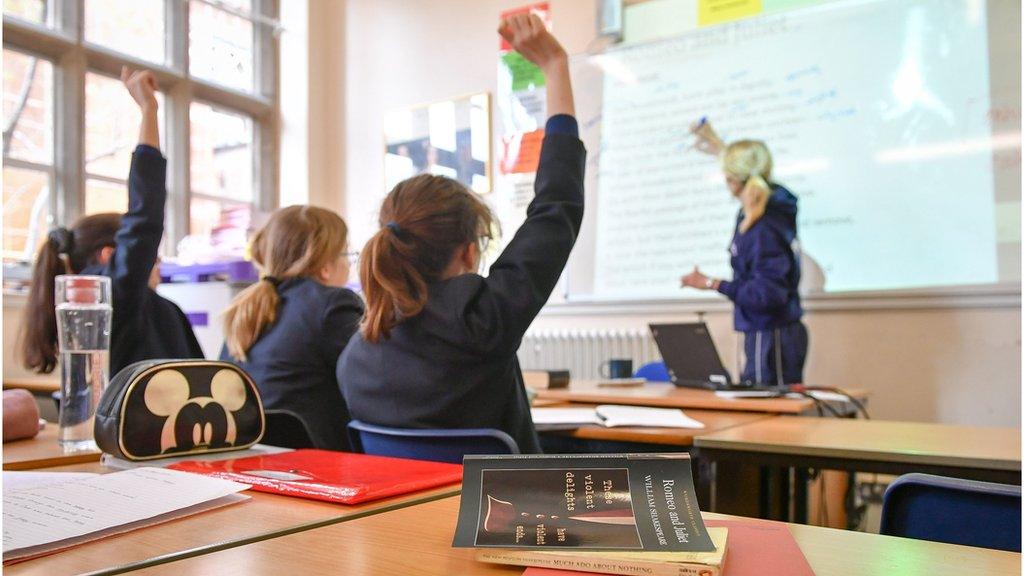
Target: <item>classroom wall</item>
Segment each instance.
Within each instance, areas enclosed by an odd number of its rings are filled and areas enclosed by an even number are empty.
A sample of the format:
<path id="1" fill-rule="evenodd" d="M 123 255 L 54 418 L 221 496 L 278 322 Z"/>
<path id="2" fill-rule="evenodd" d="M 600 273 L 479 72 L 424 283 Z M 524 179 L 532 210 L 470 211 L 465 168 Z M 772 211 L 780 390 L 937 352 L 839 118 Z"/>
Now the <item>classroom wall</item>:
<path id="1" fill-rule="evenodd" d="M 1019 308 L 1012 307 L 891 310 L 812 310 L 806 318 L 812 335 L 807 382 L 872 389 L 871 409 L 876 418 L 982 425 L 1020 426 L 1021 317 Z M 357 247 L 376 230 L 376 213 L 383 190 L 383 117 L 386 110 L 496 88 L 497 13 L 525 2 L 495 0 L 367 1 L 349 0 L 345 12 L 345 67 L 326 73 L 345 76 L 334 81 L 346 87 L 345 163 L 346 173 L 345 215 Z M 644 328 L 649 321 L 691 321 L 694 315 L 681 312 L 658 315 L 604 313 L 597 315 L 578 315 L 569 308 L 561 307 L 543 312 L 534 327 L 555 329 L 592 328 L 599 329 Z M 596 1 L 588 0 L 550 0 L 554 29 L 572 54 L 584 51 L 593 39 Z M 728 312 L 713 312 L 706 316 L 728 367 L 735 366 L 736 342 Z"/>

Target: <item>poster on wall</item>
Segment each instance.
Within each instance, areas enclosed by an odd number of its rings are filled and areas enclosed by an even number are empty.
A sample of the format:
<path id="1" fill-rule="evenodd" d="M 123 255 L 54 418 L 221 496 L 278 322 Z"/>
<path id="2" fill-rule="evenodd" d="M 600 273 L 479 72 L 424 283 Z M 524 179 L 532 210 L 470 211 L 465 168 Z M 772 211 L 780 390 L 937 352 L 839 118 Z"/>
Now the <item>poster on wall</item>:
<path id="1" fill-rule="evenodd" d="M 425 173 L 446 176 L 459 181 L 475 192 L 483 194 L 491 191 L 491 154 L 490 95 L 485 92 L 434 103 L 389 111 L 385 116 L 385 183 L 388 190 L 406 178 Z"/>
<path id="2" fill-rule="evenodd" d="M 536 172 L 543 135 L 543 128 L 546 116 L 546 104 L 545 79 L 541 70 L 513 49 L 505 39 L 501 37 L 499 51 L 498 80 L 498 112 L 501 116 L 502 126 L 500 169 L 502 174 L 531 174 Z M 503 12 L 501 18 L 524 13 L 533 13 L 538 15 L 550 30 L 550 11 L 547 3 L 538 3 Z"/>

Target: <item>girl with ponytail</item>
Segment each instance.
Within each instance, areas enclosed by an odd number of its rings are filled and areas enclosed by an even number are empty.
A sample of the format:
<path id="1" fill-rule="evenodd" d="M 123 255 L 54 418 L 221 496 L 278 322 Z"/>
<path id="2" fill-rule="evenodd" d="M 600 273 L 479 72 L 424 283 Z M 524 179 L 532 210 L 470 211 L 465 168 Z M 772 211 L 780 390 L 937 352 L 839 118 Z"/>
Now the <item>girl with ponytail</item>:
<path id="1" fill-rule="evenodd" d="M 726 146 L 708 123 L 702 120 L 691 129 L 697 138 L 697 149 L 720 157 L 727 187 L 741 205 L 730 249 L 733 281 L 708 278 L 697 268 L 681 279 L 682 286 L 705 290 L 716 290 L 734 302 L 734 322 L 736 330 L 744 333 L 746 365 L 739 380 L 756 384 L 787 384 L 803 382 L 803 371 L 808 345 L 808 332 L 801 320 L 803 314 L 798 287 L 800 279 L 800 258 L 797 236 L 797 199 L 789 190 L 772 180 L 772 159 L 766 144 L 755 140 L 739 140 Z"/>
<path id="2" fill-rule="evenodd" d="M 490 239 L 495 220 L 487 206 L 461 183 L 442 176 L 420 175 L 401 182 L 390 192 L 380 208 L 379 231 L 366 243 L 359 272 L 368 307 L 360 329 L 338 361 L 337 376 L 353 418 L 373 424 L 403 428 L 489 428 L 502 430 L 514 439 L 522 453 L 540 452 L 516 355 L 523 335 L 554 289 L 578 234 L 582 219 L 585 151 L 578 137 L 566 53 L 535 15 L 522 14 L 504 19 L 499 31 L 519 53 L 539 66 L 546 75 L 548 118 L 535 185 L 536 196 L 528 208 L 526 220 L 484 278 L 477 273 L 484 244 Z"/>
<path id="3" fill-rule="evenodd" d="M 259 388 L 265 409 L 288 410 L 303 420 L 316 449 L 348 450 L 346 427 L 349 420 L 347 408 L 335 380 L 335 368 L 340 354 L 357 328 L 364 308 L 359 297 L 345 287 L 349 276 L 349 259 L 346 224 L 338 215 L 326 209 L 309 206 L 290 206 L 276 211 L 254 237 L 251 246 L 253 260 L 262 274 L 262 279 L 239 293 L 224 314 L 225 345 L 220 359 L 235 362 L 251 375 Z"/>
<path id="4" fill-rule="evenodd" d="M 128 180 L 129 210 L 126 214 L 105 213 L 82 217 L 69 228 L 60 227 L 51 231 L 39 251 L 34 266 L 22 338 L 23 364 L 41 374 L 54 371 L 58 358 L 56 320 L 54 308 L 54 278 L 61 274 L 105 275 L 111 278 L 113 312 L 111 333 L 110 376 L 135 361 L 162 358 L 202 358 L 203 353 L 187 319 L 177 306 L 154 291 L 160 279 L 158 249 L 163 234 L 166 161 L 159 149 L 155 76 L 150 71 L 134 71 L 124 68 L 120 78 L 142 112 L 139 143 L 134 152 Z"/>

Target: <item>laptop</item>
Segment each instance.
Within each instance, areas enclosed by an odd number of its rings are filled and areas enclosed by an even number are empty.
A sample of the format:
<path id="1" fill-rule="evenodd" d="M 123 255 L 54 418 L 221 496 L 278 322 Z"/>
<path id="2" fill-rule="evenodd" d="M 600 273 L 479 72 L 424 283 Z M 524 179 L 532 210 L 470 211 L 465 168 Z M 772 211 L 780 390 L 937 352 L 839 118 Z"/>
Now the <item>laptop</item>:
<path id="1" fill-rule="evenodd" d="M 705 323 L 701 322 L 678 324 L 653 324 L 649 326 L 672 381 L 675 386 L 720 391 L 735 391 L 764 392 L 766 396 L 780 393 L 780 387 L 767 385 L 757 385 L 751 382 L 743 383 L 732 381 L 731 376 L 724 366 Z"/>

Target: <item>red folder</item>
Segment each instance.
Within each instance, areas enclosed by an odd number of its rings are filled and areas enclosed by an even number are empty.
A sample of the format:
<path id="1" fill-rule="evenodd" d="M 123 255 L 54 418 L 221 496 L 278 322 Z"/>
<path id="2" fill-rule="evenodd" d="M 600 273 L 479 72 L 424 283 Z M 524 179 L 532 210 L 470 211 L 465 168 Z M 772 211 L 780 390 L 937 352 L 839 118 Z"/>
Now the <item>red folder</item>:
<path id="1" fill-rule="evenodd" d="M 213 476 L 252 485 L 254 490 L 344 504 L 355 504 L 460 482 L 462 478 L 462 465 L 311 449 L 303 449 L 269 455 L 218 461 L 184 461 L 167 466 L 174 469 Z"/>

